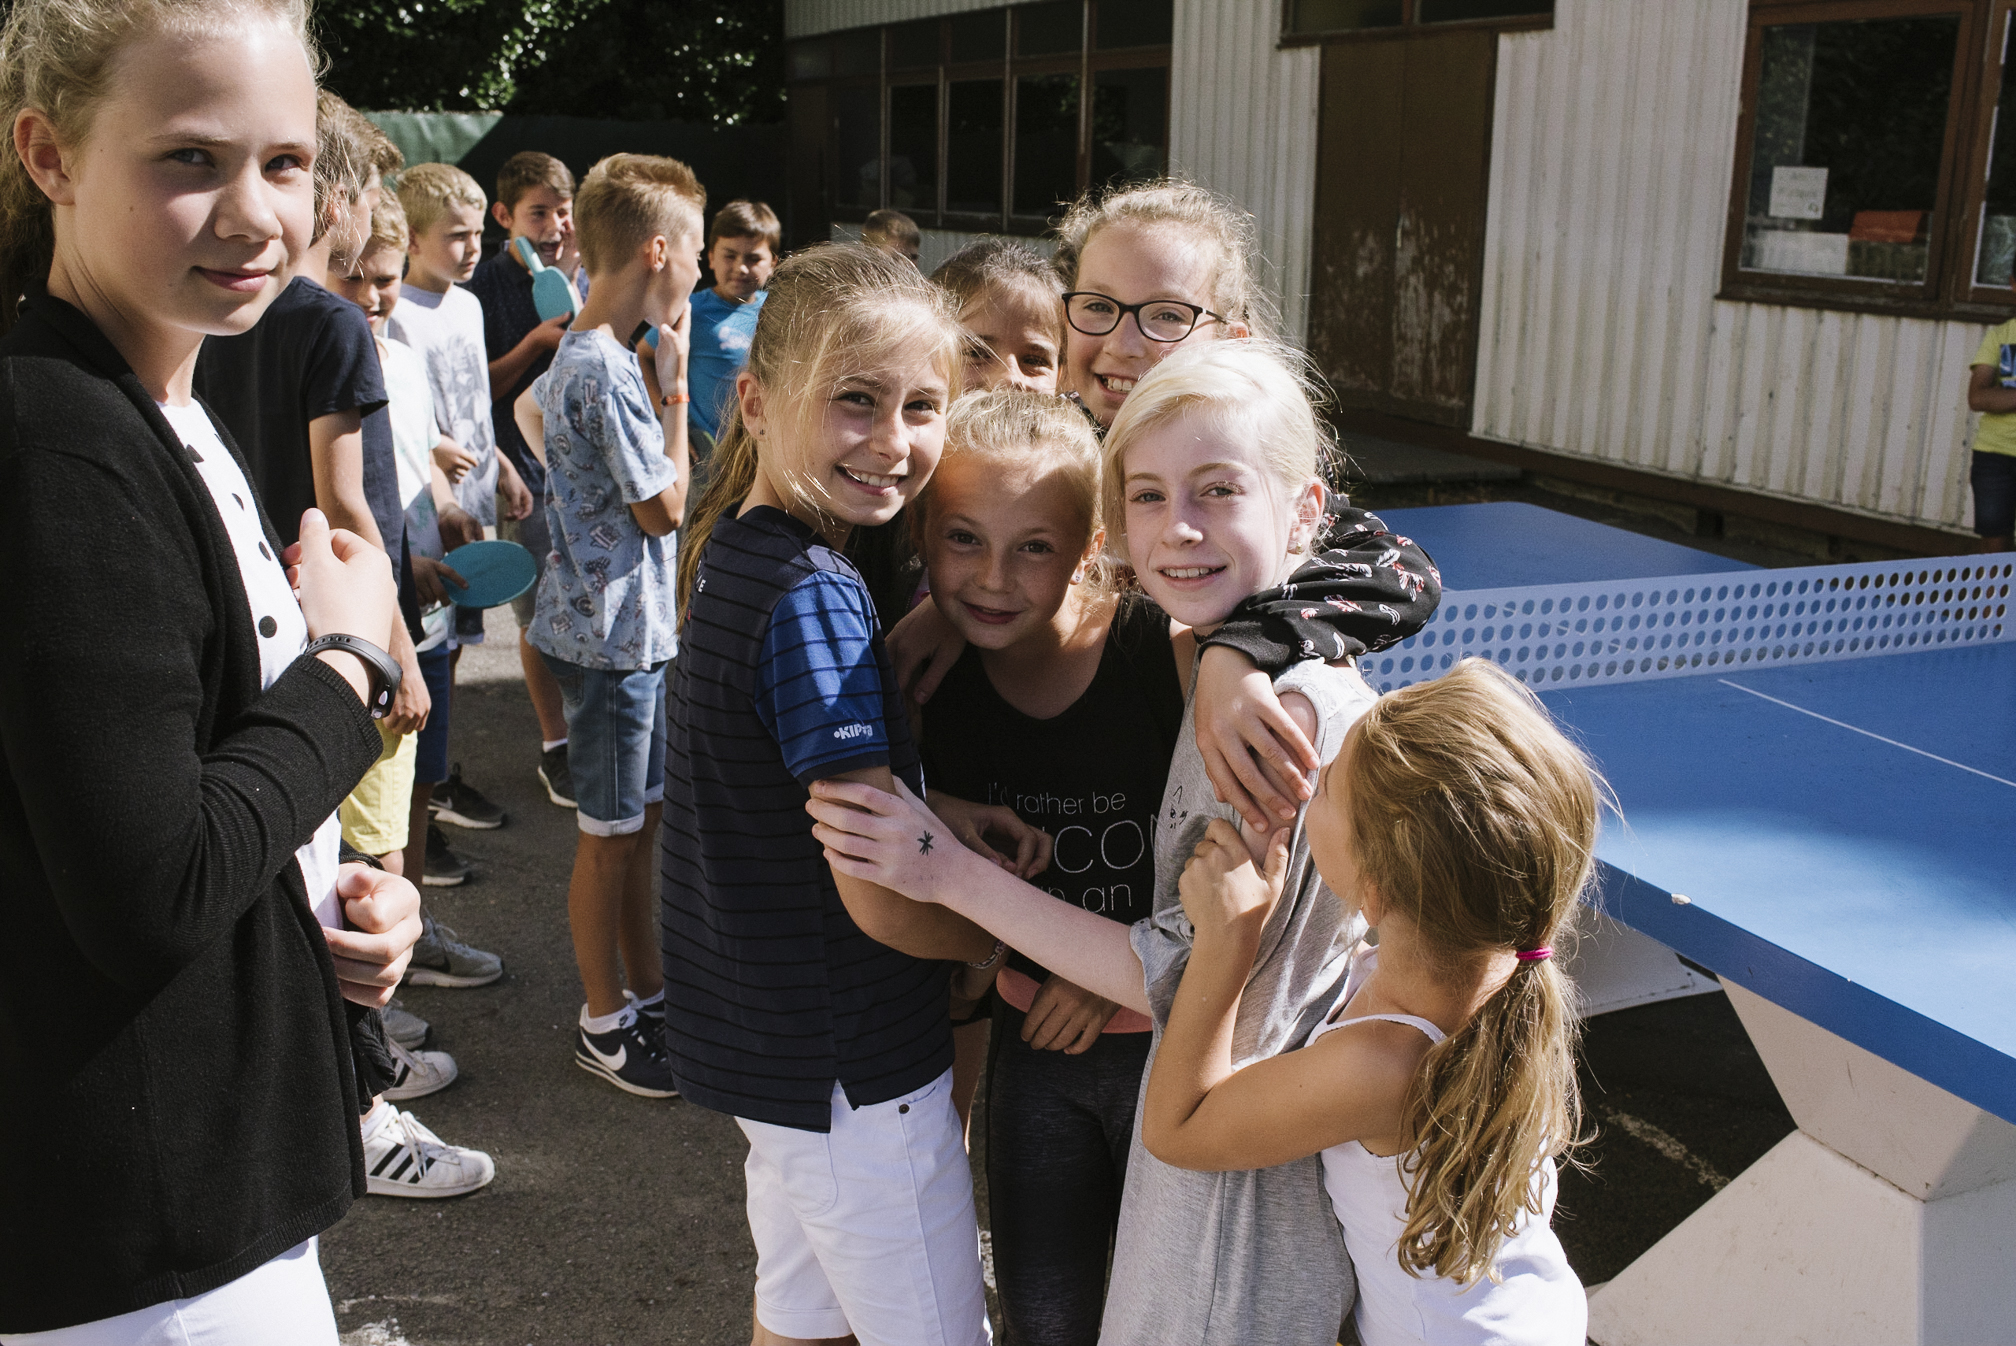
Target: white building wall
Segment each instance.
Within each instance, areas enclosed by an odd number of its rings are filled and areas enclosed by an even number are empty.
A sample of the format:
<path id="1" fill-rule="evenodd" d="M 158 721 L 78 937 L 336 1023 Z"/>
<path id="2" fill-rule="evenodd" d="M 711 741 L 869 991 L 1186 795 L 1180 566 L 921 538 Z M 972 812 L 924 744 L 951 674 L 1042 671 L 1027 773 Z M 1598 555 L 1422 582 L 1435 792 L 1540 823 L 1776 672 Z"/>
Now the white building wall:
<path id="1" fill-rule="evenodd" d="M 1967 470 L 1972 421 L 1963 404 L 1968 362 L 1984 329 L 1978 325 L 1716 301 L 1733 162 L 1747 12 L 1746 0 L 1558 0 L 1555 28 L 1500 37 L 1474 430 L 1478 436 L 1913 522 L 1958 527 L 1970 520 Z"/>
<path id="2" fill-rule="evenodd" d="M 1279 49 L 1280 5 L 1262 0 L 1175 0 L 1175 27 L 1172 45 L 1170 151 L 1171 168 L 1232 197 L 1254 213 L 1264 263 L 1264 280 L 1280 304 L 1285 334 L 1305 340 L 1315 196 L 1320 49 L 1313 46 Z"/>

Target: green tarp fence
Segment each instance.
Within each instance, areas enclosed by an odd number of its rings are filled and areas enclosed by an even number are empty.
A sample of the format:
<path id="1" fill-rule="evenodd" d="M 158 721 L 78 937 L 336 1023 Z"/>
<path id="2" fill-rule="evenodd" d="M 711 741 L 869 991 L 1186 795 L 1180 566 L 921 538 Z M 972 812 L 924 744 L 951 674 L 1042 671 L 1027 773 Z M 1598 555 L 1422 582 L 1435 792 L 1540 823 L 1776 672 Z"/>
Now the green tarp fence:
<path id="1" fill-rule="evenodd" d="M 787 189 L 788 130 L 782 123 L 722 127 L 673 121 L 623 121 L 561 116 L 525 116 L 499 113 L 371 112 L 365 113 L 400 148 L 408 163 L 448 162 L 464 168 L 494 197 L 497 170 L 511 154 L 531 148 L 549 153 L 566 163 L 579 180 L 598 159 L 617 151 L 668 155 L 688 163 L 708 190 L 710 211 L 741 196 L 767 201 L 789 227 Z"/>

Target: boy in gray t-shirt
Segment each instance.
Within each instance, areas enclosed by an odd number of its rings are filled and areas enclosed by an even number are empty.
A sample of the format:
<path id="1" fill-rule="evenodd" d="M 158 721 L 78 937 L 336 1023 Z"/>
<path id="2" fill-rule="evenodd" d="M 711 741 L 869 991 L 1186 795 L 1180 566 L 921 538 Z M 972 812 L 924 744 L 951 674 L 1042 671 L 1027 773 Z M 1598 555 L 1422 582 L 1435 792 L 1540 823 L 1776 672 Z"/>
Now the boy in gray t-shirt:
<path id="1" fill-rule="evenodd" d="M 1177 1169 L 1153 1157 L 1142 1145 L 1138 1109 L 1101 1333 L 1102 1346 L 1300 1346 L 1333 1343 L 1355 1300 L 1355 1279 L 1324 1185 L 1319 1155 L 1264 1170 L 1210 1173 Z M 1322 884 L 1297 818 L 1284 893 L 1269 917 L 1235 1027 L 1234 1068 L 1299 1047 L 1335 1005 L 1366 924 Z M 1177 889 L 1184 865 L 1213 817 L 1240 822 L 1234 810 L 1217 802 L 1196 743 L 1192 708 L 1187 706 L 1155 830 L 1156 893 L 1153 913 L 1133 927 L 1130 940 L 1143 965 L 1157 1046 L 1190 952 L 1192 932 Z M 1337 754 L 1350 727 L 1377 698 L 1355 669 L 1305 661 L 1275 678 L 1276 693 L 1302 692 L 1317 713 L 1314 747 L 1325 764 Z"/>

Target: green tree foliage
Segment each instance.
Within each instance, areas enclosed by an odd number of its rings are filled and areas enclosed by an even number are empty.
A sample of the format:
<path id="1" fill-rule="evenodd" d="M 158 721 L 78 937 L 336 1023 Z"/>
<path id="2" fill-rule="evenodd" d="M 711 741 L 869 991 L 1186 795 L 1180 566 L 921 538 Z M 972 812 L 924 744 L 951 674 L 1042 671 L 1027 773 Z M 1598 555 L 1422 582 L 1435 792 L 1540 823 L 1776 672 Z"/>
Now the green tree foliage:
<path id="1" fill-rule="evenodd" d="M 781 0 L 326 0 L 317 10 L 318 34 L 330 57 L 329 86 L 360 108 L 391 110 L 484 110 L 636 120 L 664 119 L 724 125 L 781 120 L 784 110 Z"/>

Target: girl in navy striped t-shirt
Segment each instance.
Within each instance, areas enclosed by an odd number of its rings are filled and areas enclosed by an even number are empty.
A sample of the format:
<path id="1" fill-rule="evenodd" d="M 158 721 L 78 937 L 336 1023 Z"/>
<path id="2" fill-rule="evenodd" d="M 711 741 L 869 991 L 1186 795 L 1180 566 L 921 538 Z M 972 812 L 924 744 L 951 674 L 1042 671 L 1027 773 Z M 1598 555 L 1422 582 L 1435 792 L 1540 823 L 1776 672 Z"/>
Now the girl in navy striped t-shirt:
<path id="1" fill-rule="evenodd" d="M 832 779 L 922 789 L 917 758 L 866 585 L 842 552 L 851 529 L 888 522 L 929 478 L 942 450 L 946 409 L 956 393 L 963 339 L 947 300 L 907 263 L 855 246 L 824 246 L 801 253 L 778 268 L 713 463 L 713 478 L 685 533 L 679 575 L 685 622 L 669 717 L 663 860 L 667 1040 L 677 1086 L 688 1100 L 735 1116 L 749 1138 L 748 1209 L 757 1252 L 756 1342 L 855 1336 L 860 1342 L 977 1346 L 988 1338 L 970 1175 L 952 1095 L 948 967 L 996 965 L 1003 946 L 967 919 L 831 872 L 803 809 L 812 783 Z"/>

